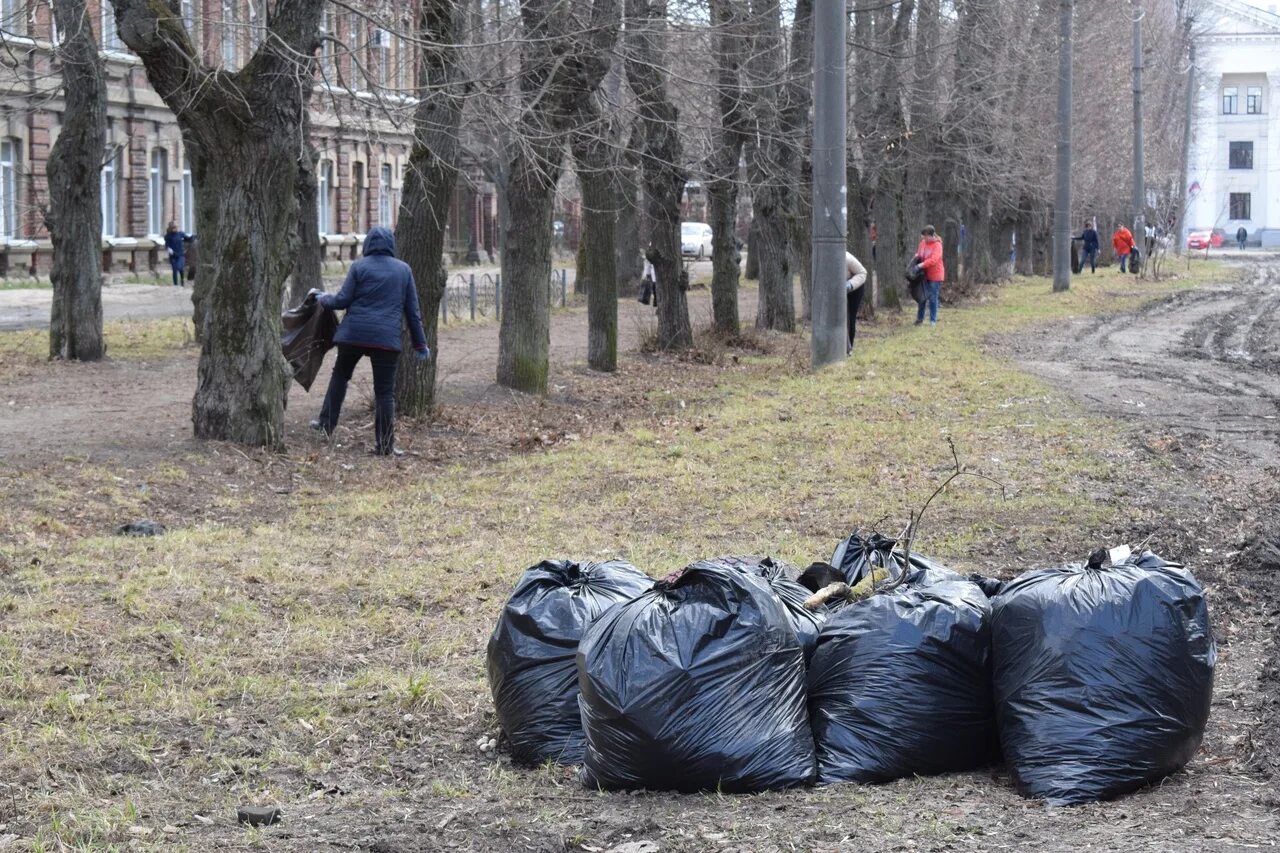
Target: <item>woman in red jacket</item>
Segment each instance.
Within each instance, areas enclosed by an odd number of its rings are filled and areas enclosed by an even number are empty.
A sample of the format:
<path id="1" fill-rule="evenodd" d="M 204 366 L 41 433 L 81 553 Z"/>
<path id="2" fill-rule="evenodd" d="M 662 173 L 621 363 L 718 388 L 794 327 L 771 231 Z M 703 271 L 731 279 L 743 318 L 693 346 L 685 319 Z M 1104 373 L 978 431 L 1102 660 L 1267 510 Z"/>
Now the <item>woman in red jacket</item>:
<path id="1" fill-rule="evenodd" d="M 921 232 L 922 238 L 918 246 L 913 262 L 919 264 L 925 275 L 926 287 L 926 299 L 918 305 L 916 325 L 923 324 L 926 302 L 929 310 L 930 324 L 936 326 L 940 291 L 945 275 L 942 240 L 936 235 L 936 229 L 931 225 L 927 225 Z"/>
<path id="2" fill-rule="evenodd" d="M 1115 252 L 1120 262 L 1120 272 L 1125 273 L 1128 259 L 1135 245 L 1135 241 L 1133 235 L 1127 227 L 1121 224 L 1113 234 L 1112 241 Z"/>

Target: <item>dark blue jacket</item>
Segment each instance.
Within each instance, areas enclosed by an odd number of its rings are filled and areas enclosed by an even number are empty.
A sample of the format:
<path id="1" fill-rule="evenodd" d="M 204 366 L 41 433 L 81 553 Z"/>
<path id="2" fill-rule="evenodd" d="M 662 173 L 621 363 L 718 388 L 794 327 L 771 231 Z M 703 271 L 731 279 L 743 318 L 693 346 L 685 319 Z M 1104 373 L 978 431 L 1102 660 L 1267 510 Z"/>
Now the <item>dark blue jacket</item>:
<path id="1" fill-rule="evenodd" d="M 170 254 L 169 259 L 172 265 L 181 271 L 184 259 L 186 243 L 193 239 L 193 235 L 188 235 L 179 230 L 167 232 L 164 236 L 164 243 Z"/>
<path id="2" fill-rule="evenodd" d="M 1097 252 L 1100 247 L 1099 233 L 1091 227 L 1083 230 L 1080 238 L 1083 242 L 1083 248 L 1085 252 Z"/>
<path id="3" fill-rule="evenodd" d="M 370 230 L 365 239 L 362 258 L 352 265 L 339 293 L 319 295 L 318 302 L 331 309 L 346 309 L 346 314 L 334 337 L 335 343 L 369 347 L 400 352 L 402 319 L 407 319 L 415 350 L 424 351 L 427 347 L 414 279 L 409 266 L 394 257 L 394 237 L 389 229 L 379 226 Z"/>

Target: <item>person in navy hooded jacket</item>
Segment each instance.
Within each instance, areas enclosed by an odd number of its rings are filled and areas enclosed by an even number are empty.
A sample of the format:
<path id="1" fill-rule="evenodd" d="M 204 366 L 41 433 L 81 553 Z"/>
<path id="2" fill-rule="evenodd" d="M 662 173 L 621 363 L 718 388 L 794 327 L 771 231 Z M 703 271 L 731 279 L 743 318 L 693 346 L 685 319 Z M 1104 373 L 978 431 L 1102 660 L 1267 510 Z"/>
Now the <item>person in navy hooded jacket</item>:
<path id="1" fill-rule="evenodd" d="M 337 356 L 329 386 L 318 418 L 310 423 L 312 428 L 330 435 L 336 428 L 349 381 L 359 360 L 367 355 L 372 365 L 375 396 L 375 453 L 382 455 L 401 455 L 394 442 L 394 394 L 396 370 L 401 347 L 402 322 L 407 321 L 417 358 L 424 361 L 430 357 L 422 322 L 414 278 L 408 265 L 395 258 L 394 237 L 389 229 L 380 226 L 372 228 L 364 240 L 363 257 L 352 265 L 340 291 L 335 294 L 314 293 L 318 303 L 329 309 L 347 309 L 334 337 Z"/>

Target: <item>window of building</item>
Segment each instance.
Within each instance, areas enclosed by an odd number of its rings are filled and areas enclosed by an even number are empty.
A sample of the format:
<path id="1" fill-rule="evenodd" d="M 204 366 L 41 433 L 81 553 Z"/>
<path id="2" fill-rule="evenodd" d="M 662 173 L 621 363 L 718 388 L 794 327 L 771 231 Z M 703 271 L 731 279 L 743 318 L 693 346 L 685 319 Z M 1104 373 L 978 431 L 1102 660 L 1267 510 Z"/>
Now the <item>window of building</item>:
<path id="1" fill-rule="evenodd" d="M 334 21 L 331 13 L 327 8 L 322 12 L 319 30 L 319 35 L 321 40 L 320 59 L 321 78 L 326 82 L 332 82 L 333 78 L 334 65 L 333 60 L 334 52 L 332 39 L 334 35 L 333 28 Z"/>
<path id="2" fill-rule="evenodd" d="M 251 56 L 258 48 L 262 42 L 265 31 L 265 26 L 258 13 L 257 6 L 253 0 L 248 0 L 249 42 L 249 52 Z"/>
<path id="3" fill-rule="evenodd" d="M 1251 220 L 1251 193 L 1231 193 L 1229 196 L 1229 218 L 1232 220 Z"/>
<path id="4" fill-rule="evenodd" d="M 195 7 L 194 0 L 181 0 L 181 16 L 185 27 L 190 35 L 194 36 L 195 32 Z"/>
<path id="5" fill-rule="evenodd" d="M 385 87 L 391 82 L 390 69 L 390 33 L 381 29 L 374 29 L 371 39 L 370 62 L 373 67 L 371 71 L 374 79 L 379 86 Z"/>
<path id="6" fill-rule="evenodd" d="M 393 170 L 391 164 L 383 164 L 381 167 L 379 193 L 379 224 L 388 227 L 392 227 L 392 180 Z"/>
<path id="7" fill-rule="evenodd" d="M 350 71 L 349 84 L 359 91 L 368 88 L 368 69 L 367 44 L 364 34 L 364 20 L 360 14 L 352 12 L 349 18 L 349 28 L 348 35 L 349 41 Z"/>
<path id="8" fill-rule="evenodd" d="M 100 173 L 101 195 L 102 231 L 103 237 L 117 237 L 118 219 L 118 199 L 117 170 L 118 152 L 112 148 L 108 152 Z"/>
<path id="9" fill-rule="evenodd" d="M 1254 143 L 1250 141 L 1231 141 L 1229 145 L 1229 168 L 1235 170 L 1251 170 L 1253 166 Z"/>
<path id="10" fill-rule="evenodd" d="M 149 225 L 149 233 L 153 235 L 160 235 L 164 233 L 167 227 L 164 206 L 164 191 L 168 180 L 167 167 L 167 152 L 163 149 L 157 148 L 152 150 L 148 179 Z"/>
<path id="11" fill-rule="evenodd" d="M 334 207 L 332 196 L 333 187 L 333 166 L 332 161 L 322 160 L 319 165 L 317 196 L 319 233 L 324 234 L 332 233 L 332 219 Z"/>
<path id="12" fill-rule="evenodd" d="M 7 238 L 19 237 L 18 213 L 19 209 L 17 196 L 19 187 L 18 172 L 20 165 L 20 141 L 16 139 L 5 139 L 0 144 L 0 237 Z"/>
<path id="13" fill-rule="evenodd" d="M 408 89 L 408 71 L 411 52 L 403 37 L 397 35 L 394 37 L 395 49 L 393 58 L 394 68 L 394 87 L 398 92 L 403 93 Z M 408 32 L 407 28 L 403 31 Z"/>
<path id="14" fill-rule="evenodd" d="M 351 231 L 357 233 L 367 233 L 368 195 L 368 188 L 366 179 L 365 164 L 356 160 L 352 165 L 353 204 L 351 214 Z"/>
<path id="15" fill-rule="evenodd" d="M 18 36 L 25 35 L 27 31 L 25 2 L 21 0 L 0 0 L 0 28 L 9 34 Z"/>
<path id="16" fill-rule="evenodd" d="M 182 202 L 181 225 L 183 231 L 188 234 L 195 234 L 195 205 L 192 174 L 189 166 L 184 166 L 182 173 Z"/>
<path id="17" fill-rule="evenodd" d="M 1222 103 L 1222 112 L 1229 115 L 1238 113 L 1238 87 L 1232 86 L 1223 88 Z"/>
<path id="18" fill-rule="evenodd" d="M 237 17 L 236 0 L 222 0 L 222 26 L 221 30 L 222 60 L 224 66 L 233 67 L 237 61 Z"/>
<path id="19" fill-rule="evenodd" d="M 1246 110 L 1247 114 L 1257 115 L 1262 113 L 1262 89 L 1258 86 L 1249 86 L 1246 91 Z"/>
<path id="20" fill-rule="evenodd" d="M 123 45 L 118 34 L 113 6 L 109 2 L 103 0 L 101 8 L 102 46 L 104 50 L 113 51 L 123 50 Z"/>

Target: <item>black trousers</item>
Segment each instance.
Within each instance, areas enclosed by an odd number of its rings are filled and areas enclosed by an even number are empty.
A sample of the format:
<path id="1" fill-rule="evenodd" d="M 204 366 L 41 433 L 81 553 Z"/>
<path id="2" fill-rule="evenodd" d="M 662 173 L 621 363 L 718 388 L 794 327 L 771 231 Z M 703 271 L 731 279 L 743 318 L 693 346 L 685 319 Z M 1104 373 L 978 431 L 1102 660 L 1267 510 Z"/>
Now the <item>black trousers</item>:
<path id="1" fill-rule="evenodd" d="M 847 349 L 851 352 L 854 343 L 856 332 L 856 318 L 862 302 L 866 285 L 865 284 L 847 293 L 847 315 L 848 337 Z"/>
<path id="2" fill-rule="evenodd" d="M 337 425 L 349 382 L 360 359 L 367 356 L 372 364 L 375 398 L 375 448 L 377 453 L 390 454 L 394 445 L 394 389 L 399 353 L 375 348 L 338 344 L 336 361 L 319 417 L 320 424 L 326 432 L 332 432 Z"/>

